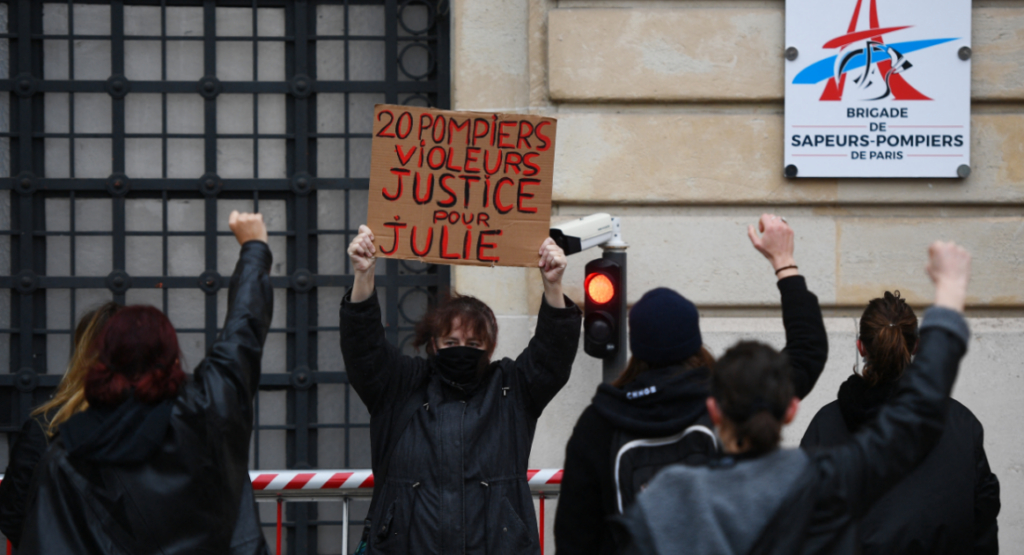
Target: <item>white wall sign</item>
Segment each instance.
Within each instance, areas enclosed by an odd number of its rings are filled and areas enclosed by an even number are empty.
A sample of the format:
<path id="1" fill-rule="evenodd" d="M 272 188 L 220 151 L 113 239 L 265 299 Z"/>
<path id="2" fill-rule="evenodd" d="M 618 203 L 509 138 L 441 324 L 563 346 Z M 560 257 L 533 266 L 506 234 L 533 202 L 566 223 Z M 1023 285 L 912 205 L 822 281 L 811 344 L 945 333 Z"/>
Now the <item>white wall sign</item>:
<path id="1" fill-rule="evenodd" d="M 970 86 L 971 0 L 786 0 L 785 172 L 789 177 L 967 177 L 970 161 Z"/>

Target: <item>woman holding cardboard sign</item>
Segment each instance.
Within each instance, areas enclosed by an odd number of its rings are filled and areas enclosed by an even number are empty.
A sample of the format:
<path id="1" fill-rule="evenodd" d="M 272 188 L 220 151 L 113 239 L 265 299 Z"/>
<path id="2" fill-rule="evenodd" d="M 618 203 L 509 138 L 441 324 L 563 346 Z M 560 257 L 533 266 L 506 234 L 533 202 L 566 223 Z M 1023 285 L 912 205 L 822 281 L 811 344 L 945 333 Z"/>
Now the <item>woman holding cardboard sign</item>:
<path id="1" fill-rule="evenodd" d="M 355 283 L 340 308 L 341 347 L 349 380 L 371 413 L 371 443 L 375 488 L 363 538 L 367 553 L 423 553 L 522 554 L 539 552 L 538 529 L 526 474 L 535 425 L 543 409 L 568 380 L 578 346 L 582 313 L 562 292 L 561 281 L 566 264 L 564 251 L 547 238 L 537 251 L 545 290 L 534 338 L 518 358 L 490 361 L 497 341 L 497 323 L 492 310 L 476 298 L 454 294 L 434 307 L 417 326 L 414 346 L 426 348 L 428 359 L 405 356 L 386 340 L 374 284 L 375 248 L 372 230 L 363 225 L 348 250 L 355 272 Z"/>

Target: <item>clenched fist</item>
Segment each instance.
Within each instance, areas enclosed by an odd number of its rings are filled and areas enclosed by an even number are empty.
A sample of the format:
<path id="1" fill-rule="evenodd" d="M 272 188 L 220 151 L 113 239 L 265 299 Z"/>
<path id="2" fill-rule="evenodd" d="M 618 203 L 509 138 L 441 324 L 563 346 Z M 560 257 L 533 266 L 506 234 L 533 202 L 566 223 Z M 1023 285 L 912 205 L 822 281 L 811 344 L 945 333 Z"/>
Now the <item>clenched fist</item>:
<path id="1" fill-rule="evenodd" d="M 362 224 L 359 228 L 359 233 L 352 241 L 349 246 L 347 251 L 351 261 L 353 268 L 356 273 L 364 273 L 372 270 L 376 260 L 375 256 L 376 248 L 373 242 L 375 238 L 369 227 Z"/>
<path id="2" fill-rule="evenodd" d="M 237 211 L 232 211 L 229 216 L 229 227 L 234 234 L 239 243 L 243 245 L 248 241 L 257 240 L 266 243 L 268 240 L 267 230 L 261 213 L 241 213 Z"/>
<path id="3" fill-rule="evenodd" d="M 780 279 L 798 274 L 795 268 L 777 272 L 782 268 L 795 266 L 794 256 L 794 232 L 784 218 L 771 214 L 762 214 L 758 224 L 759 236 L 753 225 L 748 226 L 748 235 L 753 246 L 764 256 L 769 260 Z"/>
<path id="4" fill-rule="evenodd" d="M 971 256 L 968 251 L 952 242 L 946 242 L 936 241 L 929 246 L 929 262 L 926 268 L 927 272 L 936 286 L 936 305 L 941 306 L 962 312 L 965 306 L 966 292 L 970 276 Z"/>

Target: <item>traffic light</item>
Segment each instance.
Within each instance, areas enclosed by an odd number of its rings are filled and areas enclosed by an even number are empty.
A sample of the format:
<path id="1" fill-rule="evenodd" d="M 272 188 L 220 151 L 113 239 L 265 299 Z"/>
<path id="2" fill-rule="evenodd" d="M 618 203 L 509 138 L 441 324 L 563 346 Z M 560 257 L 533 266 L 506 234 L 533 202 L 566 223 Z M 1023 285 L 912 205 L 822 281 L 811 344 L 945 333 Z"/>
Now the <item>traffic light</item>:
<path id="1" fill-rule="evenodd" d="M 624 293 L 622 289 L 621 268 L 617 263 L 603 258 L 591 261 L 586 265 L 584 321 L 584 349 L 587 354 L 598 358 L 607 359 L 612 358 L 625 346 L 620 345 L 620 326 L 626 325 L 621 320 Z"/>

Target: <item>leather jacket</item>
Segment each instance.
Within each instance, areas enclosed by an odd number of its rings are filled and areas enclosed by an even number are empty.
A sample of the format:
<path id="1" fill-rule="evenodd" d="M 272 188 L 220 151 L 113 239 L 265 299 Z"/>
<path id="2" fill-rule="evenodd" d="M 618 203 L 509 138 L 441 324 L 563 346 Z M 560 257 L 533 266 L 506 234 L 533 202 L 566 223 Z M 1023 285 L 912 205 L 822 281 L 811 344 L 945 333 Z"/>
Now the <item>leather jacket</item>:
<path id="1" fill-rule="evenodd" d="M 375 294 L 361 303 L 352 303 L 347 295 L 340 309 L 341 347 L 350 382 L 370 412 L 370 435 L 374 472 L 381 477 L 383 460 L 391 434 L 400 434 L 384 482 L 374 482 L 375 511 L 369 517 L 373 526 L 366 555 L 459 553 L 469 555 L 527 555 L 540 553 L 536 515 L 527 479 L 527 467 L 537 421 L 545 407 L 568 381 L 578 347 L 582 312 L 566 298 L 566 308 L 555 308 L 542 301 L 534 336 L 517 360 L 506 358 L 491 363 L 480 385 L 468 392 L 450 386 L 440 375 L 435 360 L 406 356 L 386 340 L 377 298 Z M 398 415 L 411 397 L 419 405 L 405 428 L 399 429 Z"/>
<path id="2" fill-rule="evenodd" d="M 260 380 L 262 349 L 272 316 L 273 292 L 268 276 L 273 256 L 265 243 L 250 240 L 243 247 L 230 284 L 227 315 L 223 331 L 173 402 L 170 420 L 157 454 L 139 464 L 102 464 L 69 455 L 61 437 L 57 437 L 41 461 L 35 475 L 19 553 L 59 553 L 123 555 L 258 553 L 267 551 L 258 521 L 247 471 L 253 419 L 253 398 Z M 238 520 L 247 513 L 244 524 Z"/>

